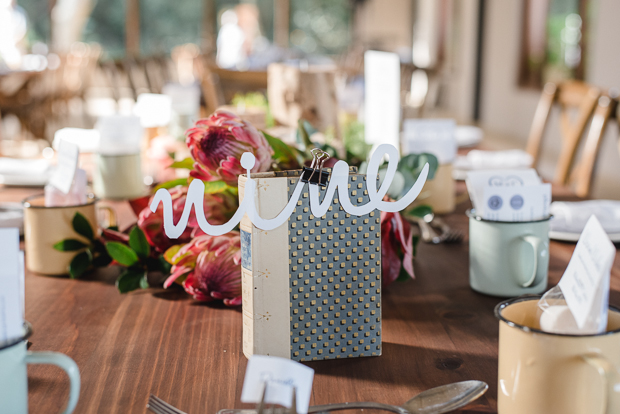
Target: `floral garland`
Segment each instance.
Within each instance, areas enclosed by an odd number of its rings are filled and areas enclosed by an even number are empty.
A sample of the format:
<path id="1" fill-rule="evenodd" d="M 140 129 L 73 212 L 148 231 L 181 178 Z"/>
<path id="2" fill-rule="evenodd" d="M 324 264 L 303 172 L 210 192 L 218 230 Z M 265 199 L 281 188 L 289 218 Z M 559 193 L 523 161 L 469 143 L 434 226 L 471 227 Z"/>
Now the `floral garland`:
<path id="1" fill-rule="evenodd" d="M 93 246 L 97 246 L 96 254 L 88 253 L 95 248 L 75 245 L 66 239 L 56 244 L 58 250 L 78 252 L 69 270 L 71 277 L 78 277 L 95 266 L 118 265 L 123 268 L 116 284 L 121 293 L 150 286 L 146 275 L 152 272 L 160 272 L 166 276 L 163 286 L 168 288 L 177 282 L 195 299 L 206 302 L 221 299 L 226 306 L 237 306 L 241 304 L 241 257 L 240 234 L 236 230 L 220 236 L 210 236 L 202 232 L 192 210 L 186 231 L 177 239 L 169 239 L 163 231 L 163 208 L 161 204 L 154 213 L 149 209 L 150 197 L 129 202 L 139 218 L 136 224 L 123 233 L 114 228 L 102 229 L 101 238 L 93 240 Z M 173 215 L 176 223 L 181 216 L 185 202 L 189 183 L 193 178 L 205 181 L 204 212 L 212 224 L 224 224 L 238 208 L 238 175 L 245 173 L 239 161 L 243 152 L 253 152 L 257 161 L 252 173 L 260 172 L 298 169 L 311 158 L 309 152 L 300 150 L 262 132 L 230 112 L 219 110 L 206 119 L 199 120 L 186 134 L 186 142 L 192 157 L 172 164 L 171 168 L 185 168 L 190 170 L 188 179 L 177 179 L 155 187 L 169 189 L 173 202 Z M 382 263 L 382 283 L 384 287 L 397 280 L 413 278 L 413 260 L 418 237 L 413 235 L 411 226 L 401 213 L 389 213 L 381 212 Z M 437 166 L 437 160 L 430 154 L 404 156 L 398 164 L 406 183 L 408 178 L 414 179 L 424 163 L 429 162 L 431 168 L 428 178 L 432 178 Z M 317 145 L 311 142 L 304 128 L 300 123 L 300 134 L 307 150 Z M 429 211 L 423 205 L 405 214 L 424 215 Z M 347 151 L 348 161 L 361 158 L 358 153 L 354 156 Z M 325 144 L 322 148 L 334 153 L 333 149 Z"/>

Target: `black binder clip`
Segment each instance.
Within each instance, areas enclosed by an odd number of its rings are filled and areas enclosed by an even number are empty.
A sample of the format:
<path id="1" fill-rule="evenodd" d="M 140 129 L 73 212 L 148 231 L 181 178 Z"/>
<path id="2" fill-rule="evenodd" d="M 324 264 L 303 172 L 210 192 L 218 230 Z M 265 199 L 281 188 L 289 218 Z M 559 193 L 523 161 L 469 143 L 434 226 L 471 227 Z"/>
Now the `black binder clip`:
<path id="1" fill-rule="evenodd" d="M 318 185 L 325 187 L 329 178 L 329 174 L 327 171 L 323 171 L 323 166 L 325 161 L 330 158 L 328 153 L 318 148 L 313 148 L 311 152 L 313 156 L 313 160 L 310 167 L 303 167 L 303 171 L 301 177 L 301 181 L 306 183 Z"/>

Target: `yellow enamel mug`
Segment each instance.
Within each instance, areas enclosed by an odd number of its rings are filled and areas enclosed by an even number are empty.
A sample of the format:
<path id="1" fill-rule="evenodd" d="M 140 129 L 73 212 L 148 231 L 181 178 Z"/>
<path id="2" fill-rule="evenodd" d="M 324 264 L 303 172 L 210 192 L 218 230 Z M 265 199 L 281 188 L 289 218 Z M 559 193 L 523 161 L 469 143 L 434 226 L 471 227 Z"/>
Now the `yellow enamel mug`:
<path id="1" fill-rule="evenodd" d="M 63 252 L 53 249 L 54 244 L 65 239 L 77 239 L 89 243 L 86 239 L 76 233 L 72 225 L 72 220 L 77 212 L 81 213 L 90 224 L 93 230 L 97 230 L 96 198 L 92 195 L 85 204 L 69 206 L 46 207 L 43 194 L 30 197 L 23 201 L 24 209 L 24 231 L 26 259 L 26 267 L 33 272 L 48 275 L 64 275 L 68 273 L 69 264 L 77 252 Z"/>
<path id="2" fill-rule="evenodd" d="M 495 307 L 495 314 L 499 321 L 498 414 L 605 414 L 620 413 L 620 376 L 618 370 L 620 366 L 620 310 L 609 307 L 607 331 L 601 334 L 583 336 L 549 333 L 539 330 L 538 295 L 513 299 L 502 302 Z"/>

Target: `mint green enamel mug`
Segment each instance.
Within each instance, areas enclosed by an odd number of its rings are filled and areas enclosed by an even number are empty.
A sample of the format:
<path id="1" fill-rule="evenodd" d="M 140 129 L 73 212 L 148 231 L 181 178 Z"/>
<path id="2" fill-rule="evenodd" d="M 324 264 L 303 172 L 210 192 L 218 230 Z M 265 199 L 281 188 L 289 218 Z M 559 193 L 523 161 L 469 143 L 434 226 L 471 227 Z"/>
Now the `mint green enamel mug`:
<path id="1" fill-rule="evenodd" d="M 539 221 L 521 222 L 502 222 L 485 220 L 476 215 L 473 209 L 467 212 L 469 218 L 469 230 L 470 286 L 474 290 L 487 295 L 502 297 L 514 297 L 526 294 L 539 294 L 544 292 L 547 286 L 549 259 L 549 221 L 551 217 Z"/>
<path id="2" fill-rule="evenodd" d="M 28 412 L 28 397 L 27 364 L 48 364 L 55 365 L 63 369 L 69 377 L 70 383 L 69 399 L 66 407 L 61 413 L 68 414 L 73 412 L 77 404 L 80 390 L 80 374 L 76 363 L 69 357 L 63 354 L 54 352 L 31 352 L 27 351 L 26 339 L 31 335 L 32 331 L 30 324 L 26 322 L 24 326 L 24 333 L 22 337 L 8 343 L 0 344 L 0 411 L 4 414 L 23 414 Z"/>

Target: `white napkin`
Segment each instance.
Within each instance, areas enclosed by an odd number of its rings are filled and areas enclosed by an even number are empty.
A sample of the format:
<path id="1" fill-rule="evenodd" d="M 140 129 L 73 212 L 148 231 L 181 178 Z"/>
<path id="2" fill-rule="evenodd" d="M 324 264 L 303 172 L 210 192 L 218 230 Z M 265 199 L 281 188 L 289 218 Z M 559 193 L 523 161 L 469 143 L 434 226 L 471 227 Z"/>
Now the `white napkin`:
<path id="1" fill-rule="evenodd" d="M 458 156 L 454 163 L 454 168 L 461 170 L 507 169 L 515 169 L 530 168 L 533 163 L 533 158 L 526 152 L 522 150 L 490 151 L 473 150 L 464 156 Z"/>
<path id="2" fill-rule="evenodd" d="M 571 202 L 554 202 L 551 204 L 550 213 L 554 216 L 550 223 L 550 231 L 572 233 L 581 233 L 591 215 L 595 215 L 601 224 L 606 233 L 611 234 L 616 233 L 620 233 L 620 201 L 606 200 L 589 200 L 591 201 Z"/>
<path id="3" fill-rule="evenodd" d="M 0 160 L 0 175 L 38 175 L 47 174 L 50 168 L 50 164 L 47 160 L 39 159 L 19 159 L 2 157 Z"/>

